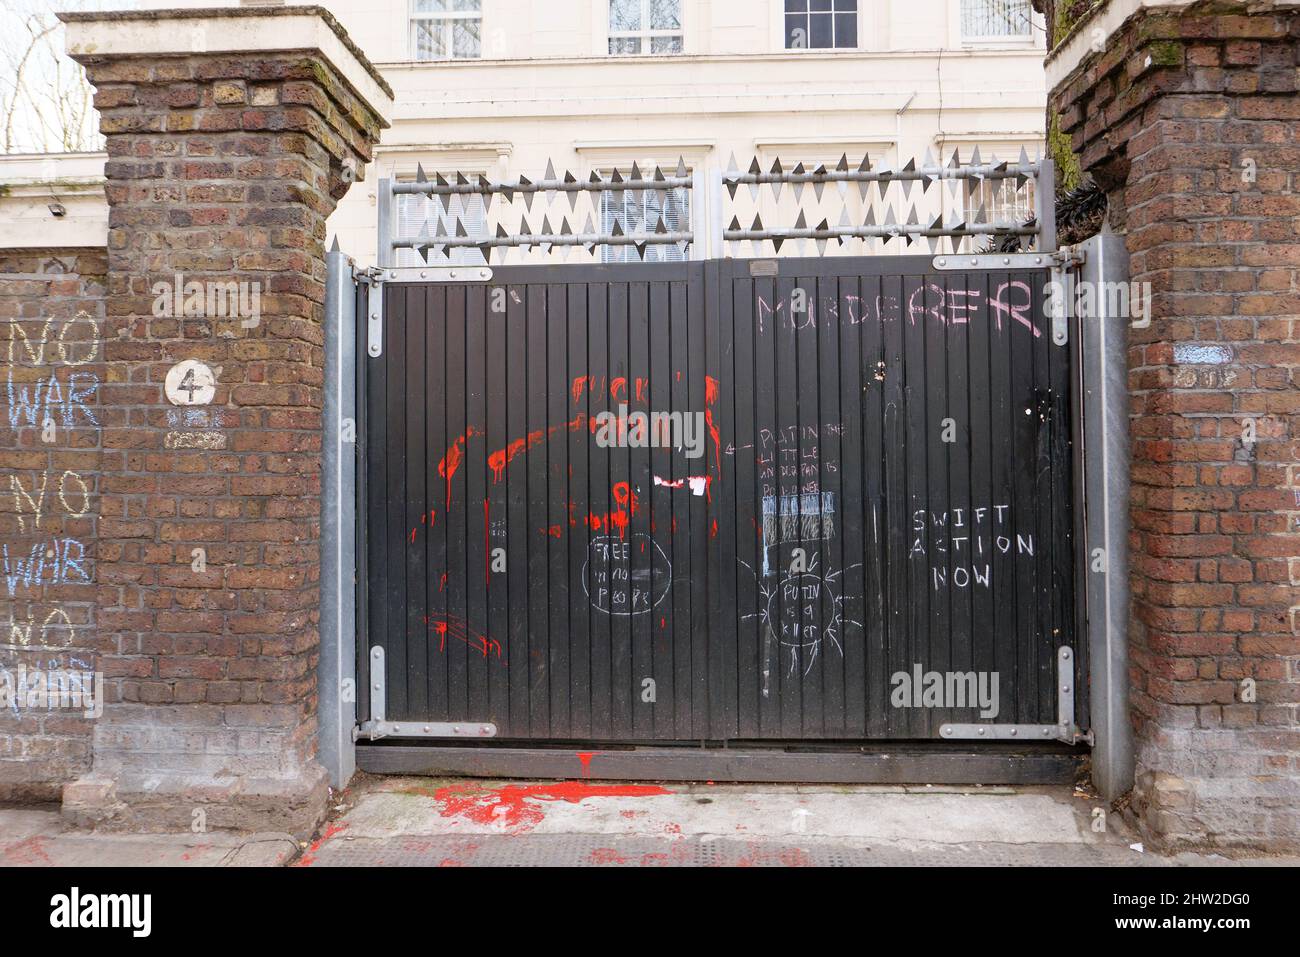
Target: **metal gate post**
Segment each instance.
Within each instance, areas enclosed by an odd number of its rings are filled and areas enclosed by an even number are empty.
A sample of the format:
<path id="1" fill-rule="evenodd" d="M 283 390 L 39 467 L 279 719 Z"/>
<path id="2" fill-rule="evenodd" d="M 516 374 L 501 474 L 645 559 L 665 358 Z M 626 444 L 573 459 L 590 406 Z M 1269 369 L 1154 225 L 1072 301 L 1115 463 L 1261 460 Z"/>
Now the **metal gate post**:
<path id="1" fill-rule="evenodd" d="M 395 226 L 394 193 L 392 187 L 392 179 L 382 177 L 377 183 L 377 222 L 378 244 L 376 266 L 382 268 L 395 266 L 396 262 L 393 243 Z"/>
<path id="2" fill-rule="evenodd" d="M 1095 739 L 1092 761 L 1093 781 L 1104 798 L 1114 801 L 1133 787 L 1134 759 L 1128 697 L 1128 650 L 1127 637 L 1129 602 L 1128 546 L 1130 493 L 1127 328 L 1128 316 L 1109 314 L 1113 284 L 1128 284 L 1129 266 L 1125 242 L 1108 229 L 1075 247 L 1084 256 L 1079 282 L 1091 284 L 1096 311 L 1079 319 L 1086 529 L 1083 549 L 1077 560 L 1086 563 L 1087 631 L 1090 651 L 1091 721 Z"/>
<path id="3" fill-rule="evenodd" d="M 356 768 L 353 732 L 356 725 L 355 614 L 356 430 L 356 297 L 352 260 L 336 249 L 327 254 L 321 520 L 322 524 L 320 651 L 318 691 L 320 760 L 335 788 L 345 786 Z"/>

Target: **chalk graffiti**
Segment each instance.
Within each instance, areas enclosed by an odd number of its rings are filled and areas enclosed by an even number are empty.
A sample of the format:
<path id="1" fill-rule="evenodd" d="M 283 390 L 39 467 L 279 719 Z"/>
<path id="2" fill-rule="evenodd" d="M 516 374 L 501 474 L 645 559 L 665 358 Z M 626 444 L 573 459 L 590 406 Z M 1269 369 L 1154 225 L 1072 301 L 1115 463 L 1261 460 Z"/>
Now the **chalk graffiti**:
<path id="1" fill-rule="evenodd" d="M 945 560 L 930 566 L 932 586 L 936 591 L 950 582 L 959 589 L 974 586 L 989 588 L 992 582 L 993 566 L 991 559 L 1009 554 L 1034 556 L 1034 535 L 1013 531 L 1008 518 L 1010 506 L 1006 504 L 955 509 L 939 512 L 922 509 L 914 511 L 911 529 L 915 536 L 907 557 L 914 559 L 924 559 L 933 551 Z"/>
<path id="2" fill-rule="evenodd" d="M 634 533 L 626 540 L 609 536 L 599 536 L 591 540 L 583 570 L 583 586 L 593 608 L 609 615 L 629 616 L 648 613 L 670 593 L 672 581 L 672 565 L 660 546 L 646 533 Z"/>

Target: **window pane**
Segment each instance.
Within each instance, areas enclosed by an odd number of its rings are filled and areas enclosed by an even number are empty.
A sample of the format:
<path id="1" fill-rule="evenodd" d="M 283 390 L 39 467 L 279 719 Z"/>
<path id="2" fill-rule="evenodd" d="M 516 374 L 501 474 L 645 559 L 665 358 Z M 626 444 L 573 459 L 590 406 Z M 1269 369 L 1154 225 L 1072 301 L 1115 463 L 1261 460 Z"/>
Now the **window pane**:
<path id="1" fill-rule="evenodd" d="M 481 12 L 481 0 L 452 0 L 452 10 L 457 11 Z"/>
<path id="2" fill-rule="evenodd" d="M 415 22 L 415 57 L 419 60 L 441 59 L 447 56 L 444 40 L 445 34 L 441 22 Z"/>
<path id="3" fill-rule="evenodd" d="M 417 13 L 429 13 L 444 12 L 446 8 L 445 4 L 445 0 L 415 0 L 414 11 Z"/>
<path id="4" fill-rule="evenodd" d="M 1032 26 L 1030 0 L 962 0 L 961 12 L 962 34 L 967 37 L 1029 36 Z"/>
<path id="5" fill-rule="evenodd" d="M 809 47 L 808 30 L 808 18 L 806 14 L 786 14 L 785 45 L 786 49 L 805 49 Z"/>
<path id="6" fill-rule="evenodd" d="M 785 0 L 785 10 L 788 12 L 807 12 L 808 8 L 809 0 Z"/>
<path id="7" fill-rule="evenodd" d="M 683 49 L 682 44 L 682 39 L 679 35 L 674 37 L 655 37 L 650 39 L 650 52 L 654 54 L 672 54 L 681 53 Z"/>
<path id="8" fill-rule="evenodd" d="M 453 21 L 453 56 L 457 58 L 478 58 L 481 54 L 480 29 L 481 21 L 476 19 L 459 19 Z"/>
<path id="9" fill-rule="evenodd" d="M 835 26 L 835 47 L 840 48 L 857 48 L 857 13 L 839 13 L 834 16 Z"/>
<path id="10" fill-rule="evenodd" d="M 832 8 L 831 0 L 811 0 L 811 5 L 810 9 L 814 12 L 829 12 Z"/>
<path id="11" fill-rule="evenodd" d="M 832 14 L 810 14 L 809 46 L 816 49 L 829 48 L 833 46 L 832 39 Z"/>
<path id="12" fill-rule="evenodd" d="M 610 12 L 609 27 L 611 32 L 620 32 L 633 31 L 641 29 L 641 0 L 610 0 Z"/>
<path id="13" fill-rule="evenodd" d="M 856 12 L 858 8 L 857 0 L 834 0 L 834 7 L 835 11 L 844 12 Z"/>
<path id="14" fill-rule="evenodd" d="M 641 41 L 637 38 L 625 38 L 611 37 L 609 43 L 609 54 L 618 55 L 639 54 L 641 51 Z"/>
<path id="15" fill-rule="evenodd" d="M 680 29 L 680 0 L 650 0 L 649 10 L 650 30 L 673 30 Z"/>

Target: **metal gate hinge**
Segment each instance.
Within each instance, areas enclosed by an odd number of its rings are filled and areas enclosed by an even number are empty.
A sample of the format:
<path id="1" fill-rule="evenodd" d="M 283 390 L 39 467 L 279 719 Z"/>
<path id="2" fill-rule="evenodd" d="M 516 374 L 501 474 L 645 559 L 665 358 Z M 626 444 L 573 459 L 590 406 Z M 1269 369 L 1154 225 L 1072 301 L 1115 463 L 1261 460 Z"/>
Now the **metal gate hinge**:
<path id="1" fill-rule="evenodd" d="M 1073 652 L 1069 647 L 1062 647 L 1058 650 L 1057 687 L 1058 712 L 1056 724 L 943 724 L 940 729 L 940 736 L 946 739 L 965 739 L 1035 741 L 1060 741 L 1073 745 L 1083 742 L 1093 745 L 1095 739 L 1091 730 L 1084 732 L 1075 724 Z"/>
<path id="2" fill-rule="evenodd" d="M 497 736 L 497 727 L 491 722 L 466 721 L 460 722 L 401 721 L 386 721 L 386 675 L 384 650 L 382 646 L 375 646 L 370 649 L 368 673 L 370 710 L 370 719 L 359 724 L 354 731 L 353 739 L 366 738 L 373 740 L 388 737 L 415 738 L 434 738 L 467 737 L 480 738 Z"/>
<path id="3" fill-rule="evenodd" d="M 365 270 L 363 281 L 367 286 L 366 308 L 367 320 L 367 354 L 373 358 L 382 356 L 383 314 L 383 305 L 384 289 L 382 276 L 384 271 L 373 266 Z"/>

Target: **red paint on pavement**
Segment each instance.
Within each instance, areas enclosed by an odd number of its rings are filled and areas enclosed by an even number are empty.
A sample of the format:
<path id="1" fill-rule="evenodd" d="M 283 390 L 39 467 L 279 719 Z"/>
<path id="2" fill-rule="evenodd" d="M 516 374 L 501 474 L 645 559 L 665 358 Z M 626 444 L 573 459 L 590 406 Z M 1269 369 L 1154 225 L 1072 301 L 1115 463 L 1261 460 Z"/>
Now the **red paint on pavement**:
<path id="1" fill-rule="evenodd" d="M 315 861 L 315 855 L 324 843 L 348 827 L 346 823 L 328 824 L 320 838 L 311 844 L 294 866 L 303 867 L 311 866 Z"/>
<path id="2" fill-rule="evenodd" d="M 531 831 L 544 817 L 544 809 L 535 802 L 564 801 L 575 804 L 591 798 L 608 797 L 640 797 L 672 794 L 668 789 L 653 785 L 627 784 L 593 785 L 580 780 L 554 783 L 530 785 L 510 785 L 491 789 L 469 784 L 454 785 L 438 789 L 434 800 L 441 805 L 440 815 L 447 818 L 460 817 L 477 824 L 501 824 L 518 832 Z"/>

